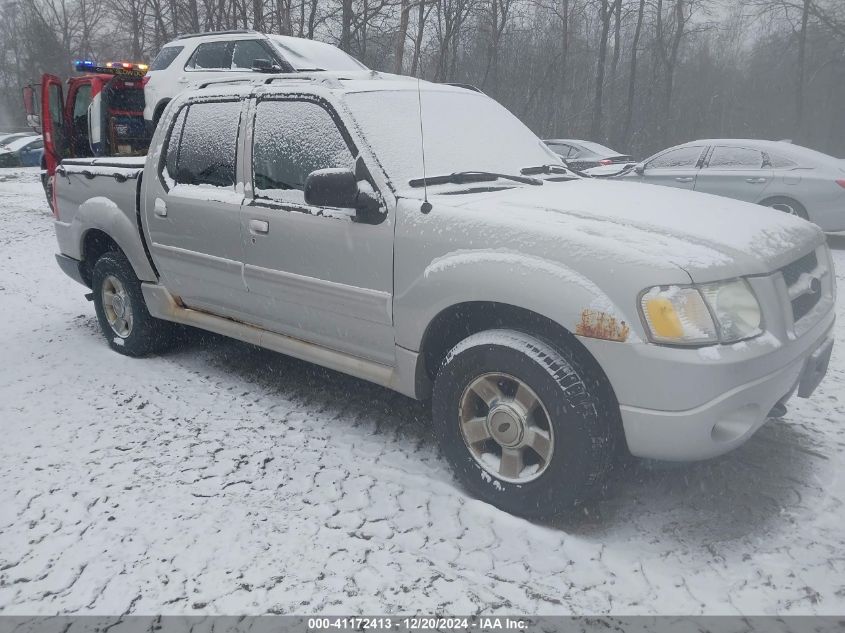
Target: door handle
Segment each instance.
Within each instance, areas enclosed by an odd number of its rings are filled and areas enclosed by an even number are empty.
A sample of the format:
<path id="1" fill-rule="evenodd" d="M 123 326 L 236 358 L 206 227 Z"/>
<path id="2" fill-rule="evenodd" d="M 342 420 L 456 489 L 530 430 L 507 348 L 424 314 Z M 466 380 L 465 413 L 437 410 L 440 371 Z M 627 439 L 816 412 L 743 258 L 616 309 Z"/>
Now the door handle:
<path id="1" fill-rule="evenodd" d="M 675 179 L 677 182 L 686 183 L 692 182 L 695 179 L 692 177 L 676 177 Z"/>
<path id="2" fill-rule="evenodd" d="M 254 234 L 267 234 L 269 231 L 269 222 L 265 220 L 250 219 L 248 225 L 250 232 Z"/>
<path id="3" fill-rule="evenodd" d="M 156 216 L 163 217 L 167 217 L 167 210 L 166 203 L 160 198 L 156 198 L 154 204 L 154 212 Z"/>
<path id="4" fill-rule="evenodd" d="M 767 179 L 763 177 L 751 177 L 753 178 L 748 178 L 747 177 L 746 182 L 752 184 L 762 184 L 768 181 L 767 180 Z"/>

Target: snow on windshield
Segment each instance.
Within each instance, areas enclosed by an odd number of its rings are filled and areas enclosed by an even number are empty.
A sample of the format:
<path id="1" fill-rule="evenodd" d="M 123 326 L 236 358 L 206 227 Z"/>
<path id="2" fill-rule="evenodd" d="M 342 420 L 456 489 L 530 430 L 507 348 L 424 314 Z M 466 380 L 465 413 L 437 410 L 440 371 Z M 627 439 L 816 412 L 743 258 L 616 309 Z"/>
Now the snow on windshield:
<path id="1" fill-rule="evenodd" d="M 325 43 L 307 39 L 275 35 L 270 35 L 269 39 L 276 46 L 287 61 L 297 70 L 333 70 L 337 71 L 356 70 L 364 70 L 368 68 L 360 62 L 336 47 Z"/>
<path id="2" fill-rule="evenodd" d="M 488 171 L 516 175 L 525 167 L 562 162 L 524 124 L 498 103 L 485 95 L 467 90 L 434 88 L 427 86 L 420 93 L 425 144 L 426 175 L 430 177 L 464 171 Z M 418 95 L 415 89 L 401 89 L 347 94 L 345 98 L 350 111 L 397 190 L 408 189 L 409 181 L 423 176 Z"/>

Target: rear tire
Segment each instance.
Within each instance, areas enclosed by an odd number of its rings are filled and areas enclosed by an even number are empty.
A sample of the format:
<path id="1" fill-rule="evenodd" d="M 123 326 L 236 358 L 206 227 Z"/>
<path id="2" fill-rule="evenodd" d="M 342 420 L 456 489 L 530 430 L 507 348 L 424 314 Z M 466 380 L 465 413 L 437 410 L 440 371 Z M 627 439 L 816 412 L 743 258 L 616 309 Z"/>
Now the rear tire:
<path id="1" fill-rule="evenodd" d="M 796 216 L 809 221 L 809 217 L 805 207 L 795 200 L 785 197 L 776 197 L 760 202 L 760 204 L 783 212 L 792 215 Z"/>
<path id="2" fill-rule="evenodd" d="M 101 256 L 94 265 L 92 279 L 92 286 L 95 308 L 99 324 L 104 335 L 113 350 L 125 355 L 137 357 L 165 350 L 172 346 L 176 339 L 176 324 L 151 317 L 144 300 L 140 283 L 130 263 L 123 253 L 112 251 Z"/>
<path id="3" fill-rule="evenodd" d="M 564 514 L 598 495 L 613 465 L 621 429 L 618 407 L 601 397 L 608 388 L 605 376 L 597 376 L 579 356 L 579 352 L 554 346 L 533 336 L 513 330 L 491 330 L 472 335 L 455 346 L 447 355 L 435 379 L 432 402 L 434 425 L 443 453 L 460 481 L 477 497 L 512 514 L 530 517 L 544 517 Z"/>

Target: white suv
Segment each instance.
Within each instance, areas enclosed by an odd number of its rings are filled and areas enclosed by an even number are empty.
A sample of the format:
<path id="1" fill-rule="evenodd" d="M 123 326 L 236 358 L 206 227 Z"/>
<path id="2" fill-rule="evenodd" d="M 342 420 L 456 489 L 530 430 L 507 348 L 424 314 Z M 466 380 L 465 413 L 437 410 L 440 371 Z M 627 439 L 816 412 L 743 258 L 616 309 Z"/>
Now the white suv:
<path id="1" fill-rule="evenodd" d="M 292 72 L 322 70 L 346 71 L 367 69 L 362 63 L 332 45 L 308 39 L 262 33 L 246 30 L 194 34 L 181 36 L 164 46 L 151 64 L 144 80 L 145 102 L 144 119 L 153 130 L 167 103 L 191 83 L 220 78 L 222 73 L 229 72 L 259 71 Z"/>

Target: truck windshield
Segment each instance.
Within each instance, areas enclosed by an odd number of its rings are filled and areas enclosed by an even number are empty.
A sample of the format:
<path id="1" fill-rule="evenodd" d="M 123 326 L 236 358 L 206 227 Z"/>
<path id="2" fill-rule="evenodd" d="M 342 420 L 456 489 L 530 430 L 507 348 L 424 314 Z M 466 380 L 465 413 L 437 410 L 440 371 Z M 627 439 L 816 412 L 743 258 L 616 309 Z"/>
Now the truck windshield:
<path id="1" fill-rule="evenodd" d="M 559 164 L 561 160 L 532 132 L 518 119 L 493 99 L 474 91 L 426 85 L 420 93 L 425 147 L 426 174 L 431 176 L 465 172 L 492 172 L 504 174 L 520 174 L 522 168 L 536 165 Z M 410 88 L 346 94 L 346 102 L 353 116 L 397 191 L 411 192 L 410 181 L 423 178 L 418 93 L 415 86 Z M 454 188 L 456 184 L 442 184 Z"/>

